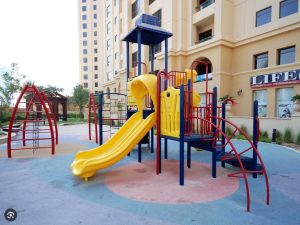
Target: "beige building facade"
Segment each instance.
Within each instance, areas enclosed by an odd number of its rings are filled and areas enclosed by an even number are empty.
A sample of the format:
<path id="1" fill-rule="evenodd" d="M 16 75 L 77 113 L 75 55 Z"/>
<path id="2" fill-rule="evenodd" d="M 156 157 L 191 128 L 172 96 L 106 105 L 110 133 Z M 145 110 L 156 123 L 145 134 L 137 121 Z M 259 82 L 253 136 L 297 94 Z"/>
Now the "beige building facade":
<path id="1" fill-rule="evenodd" d="M 174 34 L 169 40 L 169 70 L 178 70 L 183 71 L 191 66 L 194 60 L 203 60 L 209 62 L 209 88 L 218 87 L 219 96 L 229 95 L 233 96 L 238 104 L 232 110 L 232 116 L 245 117 L 252 116 L 253 102 L 256 98 L 259 103 L 259 113 L 262 118 L 283 119 L 291 117 L 293 113 L 291 97 L 300 92 L 300 7 L 299 0 L 79 0 L 80 50 L 80 83 L 93 92 L 97 91 L 126 93 L 126 47 L 122 39 L 134 26 L 136 18 L 143 13 L 159 16 L 161 22 L 161 26 Z M 86 13 L 88 18 L 88 62 L 84 61 L 83 47 L 83 22 L 82 17 Z M 205 93 L 204 68 L 199 65 L 193 68 L 197 70 L 197 81 L 193 87 L 201 94 Z M 155 71 L 164 69 L 164 43 L 156 47 L 155 62 Z M 97 62 L 93 61 L 94 38 L 90 38 L 94 32 L 93 21 L 98 23 L 97 30 L 99 35 L 95 38 L 98 42 Z M 137 45 L 130 45 L 130 64 L 132 68 L 136 57 Z M 142 61 L 146 63 L 149 69 L 149 49 L 145 45 L 142 49 Z M 97 6 L 97 20 L 93 19 L 93 5 Z M 98 65 L 97 80 L 93 68 Z M 88 68 L 86 79 L 84 68 L 87 64 Z M 88 6 L 86 11 L 82 11 L 84 5 Z"/>

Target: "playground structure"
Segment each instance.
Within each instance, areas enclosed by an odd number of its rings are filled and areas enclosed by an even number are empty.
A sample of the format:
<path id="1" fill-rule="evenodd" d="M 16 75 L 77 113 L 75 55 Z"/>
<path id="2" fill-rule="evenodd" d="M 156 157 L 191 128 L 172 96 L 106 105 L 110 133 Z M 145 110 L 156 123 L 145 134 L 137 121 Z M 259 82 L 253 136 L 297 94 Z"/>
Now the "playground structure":
<path id="1" fill-rule="evenodd" d="M 253 116 L 253 141 L 248 137 L 244 131 L 226 119 L 225 110 L 226 100 L 221 106 L 217 106 L 217 87 L 212 91 L 208 91 L 208 66 L 207 62 L 197 61 L 193 62 L 190 69 L 183 71 L 168 71 L 168 38 L 173 35 L 159 27 L 156 17 L 143 14 L 136 22 L 136 27 L 125 38 L 127 49 L 128 104 L 134 106 L 135 112 L 113 137 L 101 146 L 88 151 L 80 152 L 76 155 L 71 167 L 73 174 L 86 180 L 99 170 L 113 165 L 127 155 L 135 147 L 154 125 L 156 125 L 156 173 L 160 174 L 162 170 L 162 162 L 161 139 L 164 138 L 164 158 L 168 159 L 168 140 L 179 141 L 179 184 L 184 186 L 184 157 L 185 143 L 187 143 L 187 167 L 191 168 L 191 147 L 201 148 L 212 153 L 212 177 L 217 178 L 217 162 L 221 162 L 222 168 L 227 164 L 239 167 L 241 171 L 235 171 L 227 176 L 231 177 L 242 178 L 245 184 L 247 205 L 245 210 L 250 211 L 250 191 L 248 179 L 250 173 L 255 179 L 258 174 L 262 174 L 266 184 L 266 204 L 270 203 L 268 176 L 262 159 L 257 148 L 259 137 L 258 103 L 254 101 Z M 200 97 L 193 89 L 196 74 L 194 70 L 195 64 L 203 64 L 206 68 L 205 106 L 199 107 Z M 160 71 L 157 76 L 153 75 L 154 71 L 154 57 L 153 46 L 163 41 L 165 42 L 165 63 L 164 70 Z M 130 79 L 129 42 L 138 44 L 137 77 Z M 142 74 L 141 49 L 141 44 L 150 46 L 151 58 L 151 74 Z M 244 137 L 249 146 L 244 149 L 238 149 L 232 139 L 237 132 Z M 229 137 L 225 131 L 226 127 L 233 128 L 233 132 Z M 151 100 L 149 108 L 145 102 L 149 95 Z M 141 163 L 141 149 L 139 144 L 138 159 Z M 151 146 L 154 141 L 151 137 Z"/>
<path id="2" fill-rule="evenodd" d="M 103 139 L 104 133 L 108 133 L 110 138 L 127 120 L 127 111 L 126 107 L 127 97 L 125 94 L 115 93 L 103 93 L 101 92 L 96 94 L 91 93 L 89 98 L 88 115 L 88 122 L 89 140 L 95 139 L 95 143 L 102 145 L 103 143 Z M 107 125 L 104 130 L 103 125 Z M 92 130 L 92 125 L 94 127 Z"/>
<path id="3" fill-rule="evenodd" d="M 33 150 L 34 153 L 38 149 L 51 149 L 51 154 L 54 155 L 55 153 L 55 144 L 58 144 L 58 130 L 55 115 L 51 104 L 44 92 L 40 92 L 35 85 L 30 86 L 26 85 L 21 92 L 14 106 L 8 128 L 8 133 L 7 148 L 8 158 L 12 158 L 12 151 L 19 150 Z M 14 126 L 20 125 L 20 128 L 17 132 L 16 138 L 12 139 L 12 132 L 14 132 Z M 27 96 L 31 96 L 30 99 L 25 100 Z"/>

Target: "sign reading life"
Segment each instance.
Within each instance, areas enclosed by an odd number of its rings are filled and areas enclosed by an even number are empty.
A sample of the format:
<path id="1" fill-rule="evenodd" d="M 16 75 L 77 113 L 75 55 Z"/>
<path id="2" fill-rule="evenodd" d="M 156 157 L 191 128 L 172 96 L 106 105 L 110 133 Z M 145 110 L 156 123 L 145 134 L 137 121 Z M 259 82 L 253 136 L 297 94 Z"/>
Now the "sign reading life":
<path id="1" fill-rule="evenodd" d="M 254 88 L 263 87 L 276 86 L 292 84 L 300 83 L 300 69 L 296 70 L 281 72 L 276 73 L 261 75 L 251 77 L 251 87 Z"/>

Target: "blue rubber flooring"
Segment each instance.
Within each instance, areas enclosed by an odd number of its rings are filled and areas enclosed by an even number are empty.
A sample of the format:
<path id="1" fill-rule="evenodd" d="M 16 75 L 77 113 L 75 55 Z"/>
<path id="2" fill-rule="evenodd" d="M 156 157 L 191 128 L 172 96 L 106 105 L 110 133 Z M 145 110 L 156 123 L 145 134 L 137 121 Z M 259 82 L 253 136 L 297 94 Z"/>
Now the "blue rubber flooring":
<path id="1" fill-rule="evenodd" d="M 137 151 L 135 148 L 130 157 L 127 157 L 112 167 L 99 172 L 87 182 L 73 176 L 69 167 L 73 160 L 75 153 L 62 156 L 57 156 L 45 158 L 15 159 L 0 158 L 0 224 L 33 225 L 68 225 L 72 224 L 103 225 L 119 224 L 124 225 L 140 225 L 144 224 L 163 225 L 171 224 L 194 225 L 245 225 L 249 224 L 264 225 L 300 225 L 300 154 L 284 147 L 272 144 L 260 143 L 259 150 L 264 160 L 269 175 L 271 203 L 268 207 L 265 202 L 265 188 L 264 179 L 260 176 L 256 179 L 249 177 L 251 200 L 251 212 L 246 212 L 246 196 L 244 182 L 240 179 L 240 188 L 233 194 L 223 199 L 206 203 L 180 205 L 148 203 L 136 201 L 120 196 L 110 191 L 103 182 L 103 177 L 107 171 L 126 164 L 137 163 Z M 77 143 L 83 145 L 87 149 L 97 146 L 90 142 L 81 140 L 78 136 L 62 135 L 60 139 L 61 143 Z M 204 151 L 197 151 L 192 149 L 192 161 L 210 163 L 211 153 Z M 169 141 L 169 159 L 179 159 L 178 142 Z M 17 219 L 11 223 L 5 220 L 3 214 L 7 208 L 14 208 L 18 213 Z M 155 154 L 151 154 L 145 145 L 143 151 L 143 160 L 155 160 Z M 233 141 L 238 148 L 242 149 L 246 143 L 245 141 Z M 5 151 L 5 147 L 1 146 L 0 151 Z"/>

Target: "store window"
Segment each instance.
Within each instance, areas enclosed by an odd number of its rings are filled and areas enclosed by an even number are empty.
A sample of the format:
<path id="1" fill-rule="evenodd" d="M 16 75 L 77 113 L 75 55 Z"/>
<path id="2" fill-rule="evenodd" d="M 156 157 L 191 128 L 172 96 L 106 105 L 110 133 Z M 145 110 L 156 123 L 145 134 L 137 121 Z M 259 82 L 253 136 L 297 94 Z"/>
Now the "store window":
<path id="1" fill-rule="evenodd" d="M 295 46 L 293 46 L 291 47 L 283 48 L 278 50 L 278 65 L 293 63 L 295 62 Z"/>
<path id="2" fill-rule="evenodd" d="M 285 0 L 280 2 L 280 18 L 285 17 L 298 12 L 298 0 Z"/>
<path id="3" fill-rule="evenodd" d="M 257 100 L 258 102 L 258 116 L 261 117 L 266 117 L 267 115 L 267 91 L 265 90 L 257 90 L 259 91 L 254 91 L 254 100 Z"/>
<path id="4" fill-rule="evenodd" d="M 291 99 L 293 95 L 293 88 L 280 88 L 282 89 L 277 89 L 276 97 L 277 99 L 277 116 L 280 118 L 290 118 L 293 112 L 293 103 L 291 100 Z"/>
<path id="5" fill-rule="evenodd" d="M 264 68 L 268 67 L 268 54 L 267 52 L 265 53 L 258 54 L 254 56 L 254 69 L 257 69 Z"/>
<path id="6" fill-rule="evenodd" d="M 267 8 L 266 8 L 257 12 L 256 13 L 256 27 L 266 24 L 270 22 L 271 22 L 271 13 L 272 9 L 273 8 L 269 7 Z"/>

